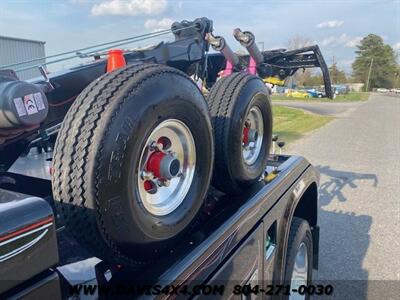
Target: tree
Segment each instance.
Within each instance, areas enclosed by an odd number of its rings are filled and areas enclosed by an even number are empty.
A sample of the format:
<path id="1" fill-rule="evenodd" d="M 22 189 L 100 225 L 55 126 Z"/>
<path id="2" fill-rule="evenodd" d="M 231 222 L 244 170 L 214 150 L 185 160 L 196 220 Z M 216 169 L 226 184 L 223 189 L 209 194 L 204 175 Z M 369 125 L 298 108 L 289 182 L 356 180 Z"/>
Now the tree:
<path id="1" fill-rule="evenodd" d="M 311 87 L 317 87 L 324 84 L 323 79 L 323 77 L 321 73 L 317 73 L 319 74 L 311 75 L 309 78 L 308 77 L 304 83 L 304 86 Z"/>
<path id="2" fill-rule="evenodd" d="M 293 50 L 312 45 L 312 43 L 310 39 L 309 38 L 298 35 L 293 37 L 287 42 L 287 49 L 289 50 Z M 289 79 L 294 81 L 295 85 L 300 86 L 306 86 L 306 82 L 308 81 L 311 76 L 311 71 L 308 69 L 302 70 L 304 69 L 300 69 Z"/>
<path id="3" fill-rule="evenodd" d="M 329 72 L 332 85 L 333 84 L 342 84 L 347 83 L 347 80 L 346 75 L 344 71 L 339 70 L 336 63 L 333 63 L 329 68 Z"/>
<path id="4" fill-rule="evenodd" d="M 398 67 L 396 63 L 396 56 L 391 46 L 383 43 L 383 39 L 379 36 L 374 34 L 370 34 L 363 38 L 358 46 L 356 52 L 357 56 L 352 65 L 354 79 L 365 84 L 370 89 L 380 87 L 391 88 L 395 83 L 395 75 Z M 369 78 L 369 84 L 367 82 Z"/>

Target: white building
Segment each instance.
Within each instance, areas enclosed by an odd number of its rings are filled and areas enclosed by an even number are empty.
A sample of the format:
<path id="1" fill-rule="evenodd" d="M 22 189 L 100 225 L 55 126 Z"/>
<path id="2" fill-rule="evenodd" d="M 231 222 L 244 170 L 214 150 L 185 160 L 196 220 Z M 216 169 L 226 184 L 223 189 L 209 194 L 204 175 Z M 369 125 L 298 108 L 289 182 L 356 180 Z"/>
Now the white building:
<path id="1" fill-rule="evenodd" d="M 6 66 L 12 64 L 39 58 L 45 57 L 45 42 L 4 36 L 0 36 L 0 69 L 6 68 L 16 70 L 29 66 L 29 64 L 25 64 L 12 67 L 8 67 Z M 40 71 L 36 68 L 37 69 L 33 69 L 22 71 L 16 71 L 19 78 L 24 80 L 29 79 L 40 76 Z M 44 63 L 46 60 L 38 60 L 34 64 Z"/>

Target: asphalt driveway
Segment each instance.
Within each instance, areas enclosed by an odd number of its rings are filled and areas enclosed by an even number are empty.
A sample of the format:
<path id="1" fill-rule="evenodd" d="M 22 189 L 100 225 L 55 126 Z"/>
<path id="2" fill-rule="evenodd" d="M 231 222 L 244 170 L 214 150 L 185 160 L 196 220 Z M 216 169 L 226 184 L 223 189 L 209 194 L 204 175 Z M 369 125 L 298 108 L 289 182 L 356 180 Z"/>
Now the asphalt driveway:
<path id="1" fill-rule="evenodd" d="M 371 96 L 369 101 L 349 105 L 350 110 L 337 114 L 338 118 L 319 130 L 289 146 L 287 153 L 303 155 L 315 165 L 321 173 L 319 223 L 321 228 L 320 243 L 320 267 L 315 277 L 319 280 L 334 280 L 343 293 L 339 298 L 358 299 L 398 299 L 400 292 L 400 174 L 400 97 L 391 97 L 377 94 Z M 393 290 L 391 295 L 386 294 L 388 289 Z M 341 102 L 334 107 L 344 107 Z M 325 107 L 325 103 L 317 105 Z"/>
<path id="2" fill-rule="evenodd" d="M 352 102 L 348 103 L 338 102 L 334 103 L 318 102 L 313 103 L 313 102 L 289 101 L 272 101 L 272 105 L 279 105 L 294 108 L 301 109 L 313 113 L 323 115 L 339 117 L 343 117 L 347 115 L 355 110 L 365 102 Z"/>

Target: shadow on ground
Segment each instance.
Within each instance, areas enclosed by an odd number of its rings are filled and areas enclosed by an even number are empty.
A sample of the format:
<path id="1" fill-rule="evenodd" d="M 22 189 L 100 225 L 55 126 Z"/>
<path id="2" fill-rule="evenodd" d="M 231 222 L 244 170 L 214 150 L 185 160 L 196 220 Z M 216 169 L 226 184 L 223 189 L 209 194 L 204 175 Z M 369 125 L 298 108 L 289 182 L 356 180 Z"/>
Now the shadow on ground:
<path id="1" fill-rule="evenodd" d="M 357 181 L 362 180 L 369 180 L 374 188 L 378 186 L 378 179 L 375 174 L 367 173 L 358 173 L 346 171 L 342 171 L 333 169 L 328 166 L 316 166 L 321 175 L 326 175 L 328 178 L 328 180 L 321 180 L 319 191 L 320 195 L 320 206 L 324 206 L 329 204 L 335 197 L 341 202 L 345 202 L 347 200 L 342 190 L 347 186 L 353 189 L 358 188 Z"/>
<path id="2" fill-rule="evenodd" d="M 320 260 L 319 269 L 314 279 L 316 283 L 325 284 L 331 284 L 334 288 L 334 295 L 328 299 L 367 299 L 369 287 L 368 276 L 368 271 L 362 268 L 362 264 L 370 243 L 369 231 L 372 223 L 372 217 L 368 215 L 357 215 L 350 211 L 335 211 L 323 209 L 334 200 L 341 202 L 352 201 L 347 197 L 344 189 L 349 187 L 353 189 L 359 188 L 359 180 L 370 181 L 371 186 L 377 187 L 378 183 L 378 177 L 374 174 L 358 173 L 333 169 L 329 166 L 317 166 L 321 176 L 319 211 L 320 237 Z"/>

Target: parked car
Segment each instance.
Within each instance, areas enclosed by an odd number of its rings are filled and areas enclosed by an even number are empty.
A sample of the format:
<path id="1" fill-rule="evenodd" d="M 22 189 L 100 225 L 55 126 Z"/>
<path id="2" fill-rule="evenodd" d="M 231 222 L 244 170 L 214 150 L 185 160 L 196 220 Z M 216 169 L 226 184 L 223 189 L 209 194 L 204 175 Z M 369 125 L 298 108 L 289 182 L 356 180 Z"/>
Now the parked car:
<path id="1" fill-rule="evenodd" d="M 332 85 L 332 87 L 334 91 L 334 93 L 338 95 L 339 94 L 347 94 L 350 90 L 348 86 L 343 84 L 335 84 L 337 85 Z"/>
<path id="2" fill-rule="evenodd" d="M 398 89 L 394 88 L 389 91 L 396 94 L 400 94 L 400 89 Z"/>
<path id="3" fill-rule="evenodd" d="M 289 91 L 286 95 L 287 97 L 300 98 L 309 98 L 311 97 L 309 93 L 305 91 Z"/>
<path id="4" fill-rule="evenodd" d="M 308 92 L 308 93 L 311 97 L 316 98 L 320 98 L 324 97 L 324 94 L 322 92 L 315 89 L 311 89 L 306 91 Z"/>
<path id="5" fill-rule="evenodd" d="M 388 89 L 384 88 L 378 88 L 377 91 L 379 93 L 387 93 L 390 91 Z"/>

